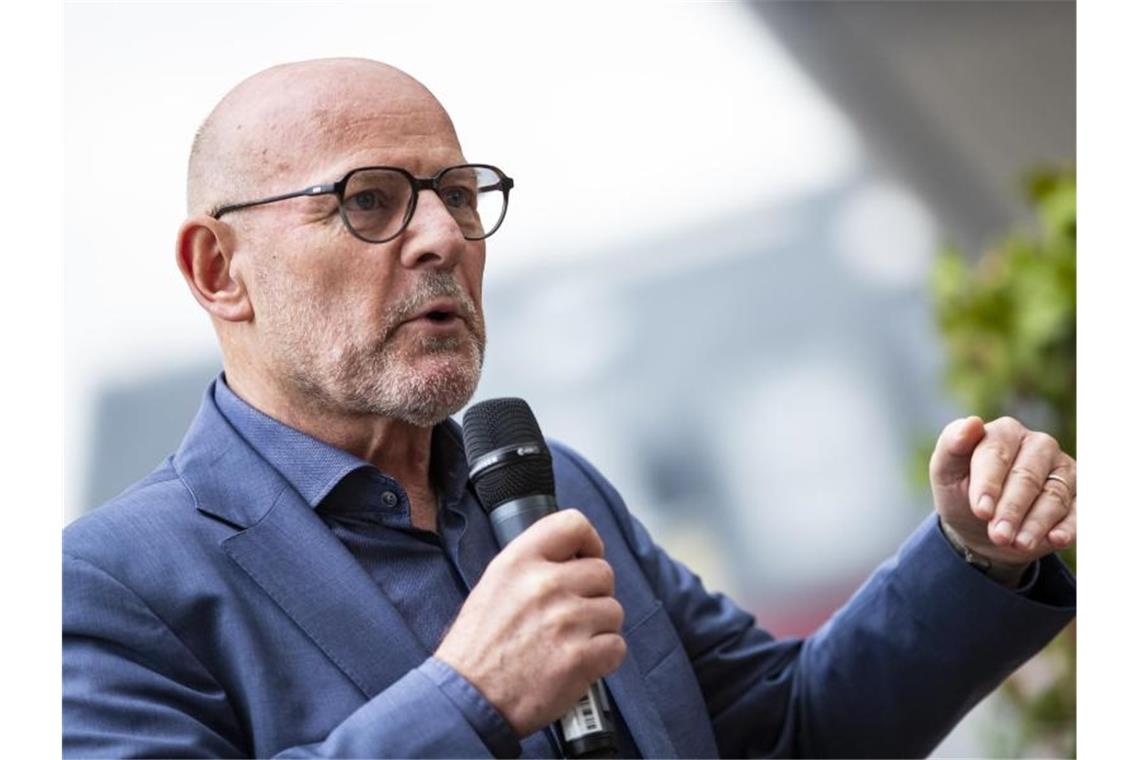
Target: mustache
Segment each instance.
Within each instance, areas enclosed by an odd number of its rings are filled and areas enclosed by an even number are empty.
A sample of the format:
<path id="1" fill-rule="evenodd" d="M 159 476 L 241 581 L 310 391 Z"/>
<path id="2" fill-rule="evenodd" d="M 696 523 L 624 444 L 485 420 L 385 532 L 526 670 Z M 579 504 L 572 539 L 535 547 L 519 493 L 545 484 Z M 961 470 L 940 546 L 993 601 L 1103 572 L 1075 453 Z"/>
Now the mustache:
<path id="1" fill-rule="evenodd" d="M 457 315 L 475 330 L 482 324 L 474 301 L 451 274 L 439 272 L 428 272 L 416 282 L 414 290 L 389 307 L 387 311 L 387 322 L 393 328 L 410 319 L 432 301 L 441 298 L 453 299 L 457 304 Z"/>

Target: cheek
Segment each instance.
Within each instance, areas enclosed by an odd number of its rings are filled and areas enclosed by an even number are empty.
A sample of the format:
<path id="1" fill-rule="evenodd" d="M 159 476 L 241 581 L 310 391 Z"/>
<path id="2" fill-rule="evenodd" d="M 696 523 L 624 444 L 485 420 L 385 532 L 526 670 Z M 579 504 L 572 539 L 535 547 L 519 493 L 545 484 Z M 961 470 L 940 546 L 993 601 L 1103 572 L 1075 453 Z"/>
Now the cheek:
<path id="1" fill-rule="evenodd" d="M 338 342 L 345 336 L 351 335 L 364 327 L 367 316 L 366 294 L 359 281 L 309 269 L 309 271 L 278 273 L 261 294 L 262 307 L 266 322 L 292 332 L 301 331 L 322 342 Z"/>
<path id="2" fill-rule="evenodd" d="M 354 315 L 359 319 L 378 314 L 389 297 L 392 287 L 392 273 L 372 250 L 355 255 L 351 252 L 344 251 L 335 257 L 331 256 L 301 274 L 308 279 L 305 285 L 316 307 L 341 315 Z"/>
<path id="3" fill-rule="evenodd" d="M 482 308 L 482 286 L 485 263 L 485 251 L 480 249 L 465 258 L 461 266 L 463 283 L 467 288 L 470 295 L 481 311 Z"/>

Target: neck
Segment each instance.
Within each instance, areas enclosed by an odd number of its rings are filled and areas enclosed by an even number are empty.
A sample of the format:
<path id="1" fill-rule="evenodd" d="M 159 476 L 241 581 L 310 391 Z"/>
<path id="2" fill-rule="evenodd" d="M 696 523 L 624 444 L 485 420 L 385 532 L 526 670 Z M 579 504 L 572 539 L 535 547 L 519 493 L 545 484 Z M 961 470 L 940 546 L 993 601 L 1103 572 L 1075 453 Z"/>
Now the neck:
<path id="1" fill-rule="evenodd" d="M 411 503 L 412 523 L 416 528 L 435 531 L 436 507 L 435 490 L 430 481 L 430 465 L 432 428 L 416 426 L 402 420 L 360 413 L 348 413 L 310 399 L 293 396 L 279 389 L 255 382 L 238 374 L 232 375 L 226 371 L 226 383 L 233 392 L 256 409 L 280 422 L 369 462 L 402 485 Z"/>

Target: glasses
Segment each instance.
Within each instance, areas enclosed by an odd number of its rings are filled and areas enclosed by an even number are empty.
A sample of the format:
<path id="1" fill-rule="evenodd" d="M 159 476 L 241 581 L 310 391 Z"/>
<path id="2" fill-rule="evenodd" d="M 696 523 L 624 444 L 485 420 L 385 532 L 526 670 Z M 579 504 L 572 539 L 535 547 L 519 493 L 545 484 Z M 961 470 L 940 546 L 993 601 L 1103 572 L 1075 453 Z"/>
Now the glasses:
<path id="1" fill-rule="evenodd" d="M 297 191 L 242 203 L 223 206 L 211 214 L 215 220 L 230 212 L 302 196 L 335 195 L 338 201 L 340 215 L 350 234 L 368 243 L 383 243 L 394 239 L 406 229 L 415 211 L 419 193 L 425 189 L 434 191 L 457 224 L 466 240 L 486 239 L 497 230 L 505 217 L 509 193 L 515 182 L 496 167 L 482 164 L 465 164 L 445 168 L 428 178 L 418 178 L 402 168 L 383 166 L 356 168 L 333 184 L 316 185 Z"/>

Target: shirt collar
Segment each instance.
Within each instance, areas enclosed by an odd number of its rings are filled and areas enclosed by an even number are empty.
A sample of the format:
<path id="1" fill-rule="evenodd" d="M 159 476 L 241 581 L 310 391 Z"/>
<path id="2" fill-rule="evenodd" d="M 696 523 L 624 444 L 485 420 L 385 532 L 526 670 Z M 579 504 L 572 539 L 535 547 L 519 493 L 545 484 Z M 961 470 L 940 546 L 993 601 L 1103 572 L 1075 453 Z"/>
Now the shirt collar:
<path id="1" fill-rule="evenodd" d="M 220 412 L 257 453 L 281 474 L 311 507 L 316 508 L 337 485 L 353 472 L 362 471 L 389 479 L 373 465 L 352 454 L 289 426 L 261 412 L 235 394 L 227 385 L 223 373 L 214 385 L 214 400 Z M 467 468 L 458 425 L 448 418 L 433 429 L 431 448 L 432 477 L 446 502 L 459 501 L 467 485 Z"/>

